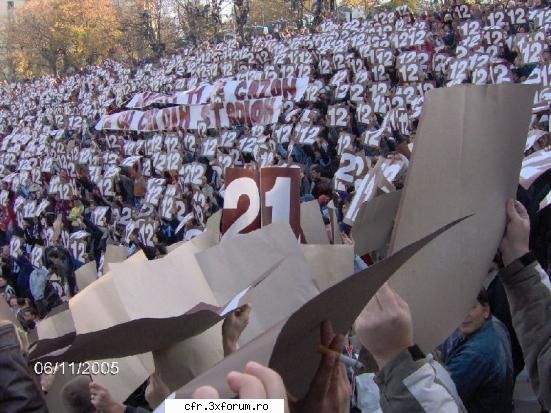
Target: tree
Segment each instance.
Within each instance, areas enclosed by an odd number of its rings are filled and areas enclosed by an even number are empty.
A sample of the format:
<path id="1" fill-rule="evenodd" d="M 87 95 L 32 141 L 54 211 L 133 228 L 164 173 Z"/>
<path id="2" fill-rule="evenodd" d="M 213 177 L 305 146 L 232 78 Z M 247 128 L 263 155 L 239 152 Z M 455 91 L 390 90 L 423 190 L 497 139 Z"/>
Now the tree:
<path id="1" fill-rule="evenodd" d="M 139 2 L 134 1 L 125 3 L 125 7 L 120 7 L 121 23 L 121 35 L 120 46 L 124 51 L 127 59 L 131 61 L 140 61 L 149 56 L 151 52 L 150 47 L 150 34 L 144 12 L 144 4 Z"/>
<path id="2" fill-rule="evenodd" d="M 176 17 L 176 4 L 178 0 L 125 0 L 120 7 L 121 23 L 121 46 L 124 51 L 124 57 L 132 61 L 140 61 L 146 58 L 159 57 L 166 51 L 171 51 L 180 46 L 179 41 L 180 39 L 178 21 Z"/>
<path id="3" fill-rule="evenodd" d="M 250 0 L 233 0 L 233 11 L 235 19 L 238 35 L 239 38 L 242 43 L 245 42 L 245 32 L 244 30 L 245 26 L 248 22 L 249 13 L 250 9 Z"/>
<path id="4" fill-rule="evenodd" d="M 373 9 L 377 4 L 377 0 L 344 0 L 339 3 L 340 6 L 348 7 L 354 9 L 361 10 L 367 15 L 369 11 Z"/>
<path id="5" fill-rule="evenodd" d="M 117 56 L 121 37 L 119 12 L 112 4 L 112 0 L 29 0 L 24 7 L 16 11 L 15 20 L 8 24 L 7 33 L 8 56 L 22 76 L 31 76 L 49 73 L 55 76 L 62 75 L 72 70 L 80 69 L 89 64 L 99 64 L 106 58 Z"/>
<path id="6" fill-rule="evenodd" d="M 209 3 L 201 0 L 175 0 L 176 13 L 178 17 L 178 23 L 187 40 L 195 46 L 200 45 L 203 41 L 210 40 L 220 32 L 221 28 L 221 0 L 213 0 Z"/>
<path id="7" fill-rule="evenodd" d="M 387 5 L 389 9 L 394 9 L 398 7 L 403 5 L 407 5 L 414 13 L 417 12 L 420 4 L 420 0 L 391 0 Z"/>
<path id="8" fill-rule="evenodd" d="M 254 24 L 265 24 L 282 21 L 290 21 L 293 17 L 293 12 L 289 0 L 252 0 L 250 7 L 250 22 Z"/>

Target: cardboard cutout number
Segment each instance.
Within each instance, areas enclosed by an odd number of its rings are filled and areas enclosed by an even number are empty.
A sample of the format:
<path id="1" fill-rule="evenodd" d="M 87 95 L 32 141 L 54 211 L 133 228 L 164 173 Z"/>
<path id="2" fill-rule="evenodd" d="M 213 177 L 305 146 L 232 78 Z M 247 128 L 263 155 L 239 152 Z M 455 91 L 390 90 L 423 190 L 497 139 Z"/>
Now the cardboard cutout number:
<path id="1" fill-rule="evenodd" d="M 228 185 L 225 192 L 222 220 L 222 240 L 230 239 L 241 233 L 246 233 L 260 228 L 261 226 L 280 221 L 288 221 L 296 235 L 300 235 L 300 210 L 299 205 L 300 199 L 300 168 L 293 168 L 267 167 L 258 171 L 239 168 L 229 168 L 226 173 Z"/>

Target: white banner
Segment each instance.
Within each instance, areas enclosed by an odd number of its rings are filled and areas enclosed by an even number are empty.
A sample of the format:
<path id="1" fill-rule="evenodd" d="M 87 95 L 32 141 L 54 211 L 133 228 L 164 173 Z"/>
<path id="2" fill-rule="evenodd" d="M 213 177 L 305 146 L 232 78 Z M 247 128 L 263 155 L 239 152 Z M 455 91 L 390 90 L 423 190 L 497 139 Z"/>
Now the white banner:
<path id="1" fill-rule="evenodd" d="M 207 84 L 203 84 L 187 91 L 177 92 L 173 95 L 167 95 L 151 92 L 138 93 L 126 104 L 126 108 L 131 109 L 144 109 L 154 104 L 169 105 L 195 105 L 207 103 L 214 89 L 214 86 Z"/>
<path id="2" fill-rule="evenodd" d="M 308 78 L 286 78 L 282 79 L 251 80 L 245 81 L 234 80 L 225 82 L 218 82 L 214 85 L 204 83 L 186 91 L 177 92 L 172 95 L 166 95 L 154 92 L 137 93 L 126 105 L 127 109 L 144 109 L 154 104 L 167 105 L 201 105 L 211 102 L 215 102 L 211 99 L 215 96 L 220 96 L 223 102 L 235 102 L 250 99 L 260 99 L 272 97 L 282 96 L 284 100 L 294 100 L 299 101 L 303 97 L 309 82 Z"/>
<path id="3" fill-rule="evenodd" d="M 95 130 L 111 130 L 140 131 L 144 132 L 153 131 L 185 129 L 195 130 L 204 126 L 208 128 L 224 128 L 242 125 L 266 125 L 276 123 L 279 117 L 282 107 L 283 96 L 269 98 L 219 103 L 204 105 L 184 105 L 160 109 L 154 109 L 146 111 L 131 110 L 109 115 L 104 115 L 96 125 Z"/>
<path id="4" fill-rule="evenodd" d="M 216 92 L 216 96 L 223 92 L 223 100 L 226 102 L 234 102 L 249 99 L 258 99 L 278 96 L 282 96 L 284 100 L 292 100 L 299 101 L 304 95 L 309 82 L 308 78 L 286 78 L 282 79 L 276 79 L 254 80 L 245 81 L 233 80 L 225 82 Z"/>

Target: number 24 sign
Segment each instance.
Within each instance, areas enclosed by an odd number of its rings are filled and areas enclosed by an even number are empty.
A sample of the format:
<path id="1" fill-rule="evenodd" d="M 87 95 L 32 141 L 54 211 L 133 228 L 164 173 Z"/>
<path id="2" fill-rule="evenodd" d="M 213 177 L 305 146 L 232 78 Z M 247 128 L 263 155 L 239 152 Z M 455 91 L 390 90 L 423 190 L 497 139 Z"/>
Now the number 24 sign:
<path id="1" fill-rule="evenodd" d="M 285 221 L 289 222 L 296 236 L 299 237 L 301 233 L 300 224 L 300 168 L 265 167 L 257 170 L 238 168 L 227 168 L 226 173 L 226 190 L 224 196 L 224 205 L 222 217 L 222 240 L 230 239 L 239 234 L 247 233 L 274 222 Z"/>

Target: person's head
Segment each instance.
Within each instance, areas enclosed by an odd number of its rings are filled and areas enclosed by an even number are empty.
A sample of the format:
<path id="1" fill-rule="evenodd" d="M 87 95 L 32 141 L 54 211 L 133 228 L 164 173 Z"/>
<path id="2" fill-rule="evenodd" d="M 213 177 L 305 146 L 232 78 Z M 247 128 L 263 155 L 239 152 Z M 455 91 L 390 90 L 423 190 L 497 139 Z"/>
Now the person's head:
<path id="1" fill-rule="evenodd" d="M 59 265 L 61 260 L 57 252 L 53 251 L 49 256 L 49 260 L 55 265 Z"/>
<path id="2" fill-rule="evenodd" d="M 321 177 L 321 173 L 319 169 L 316 165 L 315 165 L 311 167 L 311 177 L 314 179 L 318 179 Z"/>
<path id="3" fill-rule="evenodd" d="M 24 307 L 21 312 L 23 319 L 26 321 L 31 321 L 35 319 L 36 315 L 36 313 L 33 308 L 28 307 Z"/>
<path id="4" fill-rule="evenodd" d="M 465 319 L 460 326 L 459 328 L 460 332 L 466 336 L 471 335 L 479 331 L 490 318 L 491 314 L 488 296 L 486 290 L 482 289 L 479 293 L 477 297 L 477 303 L 473 306 Z"/>
<path id="5" fill-rule="evenodd" d="M 67 383 L 62 389 L 61 393 L 63 402 L 68 413 L 92 413 L 97 411 L 91 402 L 91 395 L 89 386 L 90 384 L 90 378 L 82 376 L 81 377 L 77 377 Z"/>
<path id="6" fill-rule="evenodd" d="M 25 331 L 33 330 L 35 328 L 36 312 L 33 308 L 27 307 L 23 307 L 17 315 L 18 320 Z"/>
<path id="7" fill-rule="evenodd" d="M 2 288 L 6 286 L 7 284 L 7 280 L 2 276 L 0 276 L 0 288 Z"/>

